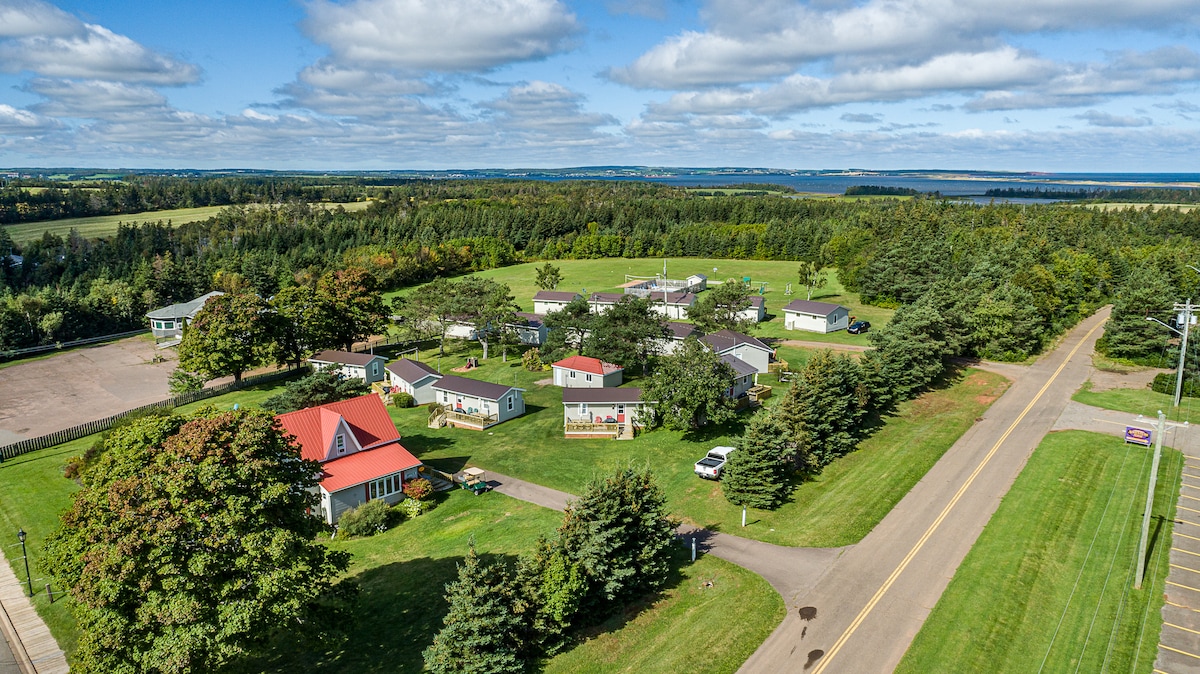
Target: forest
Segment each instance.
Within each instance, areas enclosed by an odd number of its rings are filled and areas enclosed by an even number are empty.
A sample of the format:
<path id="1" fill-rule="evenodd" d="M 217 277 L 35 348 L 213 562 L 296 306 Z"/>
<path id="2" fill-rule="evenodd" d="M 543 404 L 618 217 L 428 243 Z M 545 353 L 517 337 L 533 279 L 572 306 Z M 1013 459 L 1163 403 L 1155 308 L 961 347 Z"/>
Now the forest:
<path id="1" fill-rule="evenodd" d="M 228 193 L 265 195 L 270 206 L 249 208 L 233 204 L 208 221 L 172 227 L 162 223 L 122 227 L 113 237 L 49 236 L 17 247 L 0 228 L 0 351 L 143 327 L 145 311 L 215 290 L 249 290 L 266 299 L 291 286 L 313 286 L 328 272 L 353 268 L 365 270 L 379 289 L 389 290 L 444 277 L 532 260 L 668 256 L 810 261 L 838 269 L 843 285 L 871 305 L 926 308 L 957 326 L 947 334 L 968 335 L 955 351 L 994 358 L 1021 359 L 1098 307 L 1113 301 L 1117 310 L 1104 344 L 1117 358 L 1162 358 L 1167 336 L 1144 321 L 1147 312 L 1166 321 L 1172 302 L 1194 295 L 1199 279 L 1186 265 L 1199 260 L 1200 212 L 1168 208 L 1102 210 L 1060 205 L 960 204 L 926 196 L 908 200 L 806 200 L 777 195 L 699 196 L 679 188 L 646 182 L 411 181 L 388 185 L 343 185 L 339 198 L 371 198 L 371 207 L 358 211 L 313 208 L 305 190 L 334 190 L 297 179 L 196 179 L 195 192 L 221 184 Z"/>

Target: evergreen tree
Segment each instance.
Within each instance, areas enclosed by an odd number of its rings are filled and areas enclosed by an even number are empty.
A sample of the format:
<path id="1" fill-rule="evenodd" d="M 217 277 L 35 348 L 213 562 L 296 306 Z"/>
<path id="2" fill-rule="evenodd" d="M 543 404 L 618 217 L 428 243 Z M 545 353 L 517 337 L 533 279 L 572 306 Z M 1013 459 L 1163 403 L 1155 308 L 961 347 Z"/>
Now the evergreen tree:
<path id="1" fill-rule="evenodd" d="M 446 596 L 451 609 L 443 619 L 444 626 L 435 636 L 432 644 L 423 653 L 426 669 L 437 674 L 517 674 L 526 670 L 526 664 L 522 656 L 522 636 L 524 629 L 521 616 L 516 612 L 516 585 L 509 569 L 504 564 L 483 562 L 478 558 L 472 536 L 466 558 L 458 567 L 458 579 L 446 585 Z"/>
<path id="2" fill-rule="evenodd" d="M 878 330 L 872 330 L 868 337 L 875 348 L 864 355 L 864 370 L 870 382 L 872 395 L 879 399 L 877 405 L 891 404 L 912 398 L 941 374 L 944 368 L 944 358 L 950 354 L 943 317 L 930 307 L 922 304 L 902 306 L 887 325 Z"/>
<path id="3" fill-rule="evenodd" d="M 969 318 L 975 354 L 981 358 L 1005 361 L 1022 361 L 1039 348 L 1043 328 L 1038 310 L 1033 304 L 1033 295 L 1022 288 L 1006 283 L 994 291 L 984 295 Z"/>
<path id="4" fill-rule="evenodd" d="M 656 419 L 669 429 L 686 431 L 695 429 L 710 423 L 723 423 L 735 417 L 734 403 L 726 394 L 733 384 L 734 373 L 731 367 L 705 345 L 695 338 L 690 338 L 674 353 L 660 358 L 657 367 L 643 388 L 642 399 L 653 405 Z"/>
<path id="5" fill-rule="evenodd" d="M 342 378 L 335 367 L 316 372 L 289 383 L 285 386 L 285 390 L 269 397 L 262 402 L 262 407 L 277 414 L 284 413 L 348 399 L 370 393 L 370 388 L 361 378 Z"/>
<path id="6" fill-rule="evenodd" d="M 665 495 L 649 468 L 628 467 L 589 484 L 580 498 L 569 504 L 558 532 L 560 543 L 568 558 L 582 569 L 587 585 L 586 593 L 579 602 L 581 616 L 597 621 L 618 607 L 627 604 L 663 587 L 670 570 L 671 547 L 674 543 L 676 523 L 670 519 Z"/>
<path id="7" fill-rule="evenodd" d="M 1165 322 L 1172 318 L 1172 304 L 1177 300 L 1177 294 L 1166 274 L 1153 266 L 1143 265 L 1134 268 L 1125 283 L 1118 292 L 1111 314 L 1105 326 L 1105 332 L 1098 344 L 1098 350 L 1110 357 L 1139 361 L 1158 366 L 1168 340 L 1174 334 L 1161 326 L 1147 320 L 1148 315 Z"/>
<path id="8" fill-rule="evenodd" d="M 562 280 L 560 269 L 547 261 L 543 266 L 537 269 L 535 285 L 542 290 L 554 290 Z"/>
<path id="9" fill-rule="evenodd" d="M 789 463 L 794 452 L 794 431 L 788 427 L 781 415 L 770 411 L 758 413 L 748 424 L 737 449 L 729 455 L 721 477 L 721 488 L 727 500 L 736 505 L 765 509 L 776 509 L 785 499 L 790 487 L 787 476 Z"/>
<path id="10" fill-rule="evenodd" d="M 798 457 L 802 460 L 801 468 L 816 474 L 836 458 L 855 450 L 861 430 L 861 423 L 868 409 L 868 390 L 858 363 L 848 355 L 825 350 L 816 353 L 808 362 L 788 392 L 789 402 L 788 412 L 797 424 L 794 428 Z"/>

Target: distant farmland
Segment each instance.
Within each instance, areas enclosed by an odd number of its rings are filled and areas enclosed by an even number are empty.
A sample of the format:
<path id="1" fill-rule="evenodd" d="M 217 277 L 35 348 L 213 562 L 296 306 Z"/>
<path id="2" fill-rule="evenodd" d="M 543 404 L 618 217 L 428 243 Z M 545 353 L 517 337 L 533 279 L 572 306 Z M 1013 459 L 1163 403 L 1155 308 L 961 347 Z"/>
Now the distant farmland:
<path id="1" fill-rule="evenodd" d="M 139 225 L 146 222 L 169 221 L 174 225 L 179 225 L 206 220 L 217 215 L 225 206 L 209 206 L 203 207 L 156 211 L 128 214 L 64 219 L 5 226 L 14 241 L 19 244 L 38 239 L 46 232 L 65 237 L 71 229 L 75 229 L 86 238 L 106 236 L 115 233 L 120 223 Z M 370 202 L 363 201 L 338 204 L 330 203 L 318 204 L 326 208 L 332 208 L 339 205 L 349 211 L 366 209 Z"/>

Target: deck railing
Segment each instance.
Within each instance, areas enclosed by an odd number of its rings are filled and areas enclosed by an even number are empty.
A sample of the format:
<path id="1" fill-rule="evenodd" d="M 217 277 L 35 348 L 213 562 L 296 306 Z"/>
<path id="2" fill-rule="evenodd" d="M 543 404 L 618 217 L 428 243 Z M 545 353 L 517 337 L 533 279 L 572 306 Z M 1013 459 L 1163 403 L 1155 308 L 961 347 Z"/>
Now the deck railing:
<path id="1" fill-rule="evenodd" d="M 445 414 L 448 421 L 458 421 L 473 425 L 485 426 L 493 424 L 498 421 L 498 416 L 494 414 L 489 414 L 462 412 L 457 411 L 450 408 L 444 408 Z"/>

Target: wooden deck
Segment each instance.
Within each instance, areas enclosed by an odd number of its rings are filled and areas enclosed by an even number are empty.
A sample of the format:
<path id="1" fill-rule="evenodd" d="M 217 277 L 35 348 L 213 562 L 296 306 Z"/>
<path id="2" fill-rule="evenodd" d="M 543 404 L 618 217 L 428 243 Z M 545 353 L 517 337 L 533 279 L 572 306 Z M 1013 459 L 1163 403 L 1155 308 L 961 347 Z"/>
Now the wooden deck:
<path id="1" fill-rule="evenodd" d="M 69 667 L 63 652 L 25 594 L 26 586 L 13 572 L 7 561 L 0 557 L 0 628 L 11 645 L 20 668 L 29 674 L 68 674 Z"/>

